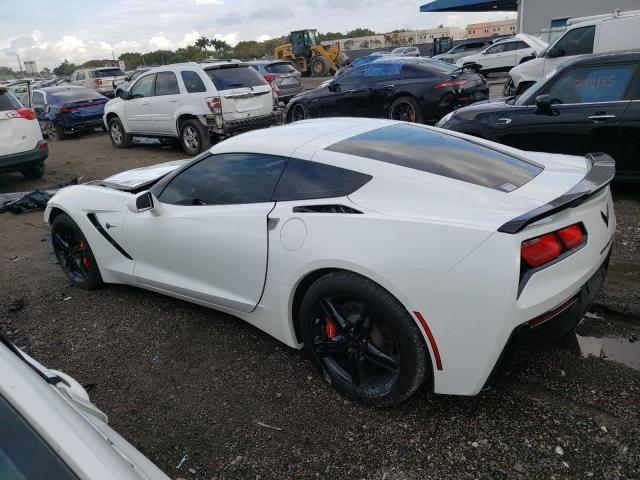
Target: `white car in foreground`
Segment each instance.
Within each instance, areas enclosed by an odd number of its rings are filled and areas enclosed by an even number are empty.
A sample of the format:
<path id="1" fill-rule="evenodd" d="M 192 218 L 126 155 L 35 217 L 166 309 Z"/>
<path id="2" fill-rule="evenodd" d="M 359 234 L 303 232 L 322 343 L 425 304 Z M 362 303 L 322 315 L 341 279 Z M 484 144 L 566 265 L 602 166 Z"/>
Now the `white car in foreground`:
<path id="1" fill-rule="evenodd" d="M 223 141 L 189 162 L 177 162 L 129 171 L 100 181 L 63 189 L 49 201 L 44 218 L 51 226 L 54 249 L 61 267 L 75 286 L 94 289 L 103 282 L 135 285 L 236 315 L 295 349 L 304 347 L 327 380 L 352 398 L 373 405 L 391 405 L 406 399 L 424 382 L 437 393 L 472 395 L 481 391 L 502 355 L 516 339 L 546 331 L 558 336 L 571 330 L 591 303 L 603 279 L 615 227 L 613 205 L 608 185 L 614 174 L 614 163 L 606 154 L 581 157 L 525 152 L 462 134 L 414 124 L 379 119 L 333 118 L 297 122 L 291 125 L 256 131 Z"/>
<path id="2" fill-rule="evenodd" d="M 107 416 L 91 403 L 87 393 L 79 383 L 64 373 L 47 369 L 0 335 L 0 478 L 4 480 L 170 480 L 166 475 L 116 432 L 107 425 Z"/>

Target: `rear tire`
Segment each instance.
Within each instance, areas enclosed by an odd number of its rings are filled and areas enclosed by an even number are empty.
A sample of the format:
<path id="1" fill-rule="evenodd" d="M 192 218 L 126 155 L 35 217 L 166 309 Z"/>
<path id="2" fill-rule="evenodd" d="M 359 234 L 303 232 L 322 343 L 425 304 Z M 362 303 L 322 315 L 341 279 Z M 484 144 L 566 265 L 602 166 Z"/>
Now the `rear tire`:
<path id="1" fill-rule="evenodd" d="M 63 271 L 74 286 L 87 290 L 99 288 L 103 283 L 97 263 L 87 240 L 78 225 L 66 213 L 59 213 L 51 224 L 51 235 L 54 252 Z"/>
<path id="2" fill-rule="evenodd" d="M 396 99 L 389 108 L 389 119 L 404 121 L 414 123 L 421 123 L 422 118 L 418 102 L 414 98 L 406 96 Z"/>
<path id="3" fill-rule="evenodd" d="M 38 179 L 43 177 L 44 173 L 44 162 L 40 162 L 40 163 L 33 165 L 26 169 L 21 172 L 25 178 L 30 179 Z"/>
<path id="4" fill-rule="evenodd" d="M 307 107 L 301 103 L 295 103 L 289 107 L 287 114 L 286 123 L 292 123 L 298 121 L 304 120 L 310 118 L 310 113 Z"/>
<path id="5" fill-rule="evenodd" d="M 66 136 L 63 129 L 53 123 L 52 121 L 48 120 L 45 124 L 45 133 L 48 139 L 52 141 L 63 140 Z"/>
<path id="6" fill-rule="evenodd" d="M 336 271 L 325 275 L 312 284 L 302 300 L 299 314 L 301 335 L 308 354 L 325 379 L 341 392 L 353 400 L 369 405 L 380 407 L 395 405 L 409 398 L 432 374 L 430 354 L 420 330 L 408 312 L 390 293 L 374 282 L 352 272 Z"/>
<path id="7" fill-rule="evenodd" d="M 133 136 L 126 133 L 122 123 L 118 117 L 113 117 L 109 122 L 109 128 L 108 132 L 112 143 L 115 148 L 128 148 L 132 146 L 133 142 Z"/>
<path id="8" fill-rule="evenodd" d="M 204 127 L 200 121 L 192 119 L 188 119 L 180 124 L 180 142 L 183 149 L 188 155 L 193 156 L 198 154 L 210 147 L 210 139 L 209 132 Z"/>
<path id="9" fill-rule="evenodd" d="M 320 56 L 316 56 L 311 60 L 310 64 L 310 68 L 313 76 L 319 77 L 323 77 L 328 75 L 330 67 L 328 61 L 324 57 Z"/>

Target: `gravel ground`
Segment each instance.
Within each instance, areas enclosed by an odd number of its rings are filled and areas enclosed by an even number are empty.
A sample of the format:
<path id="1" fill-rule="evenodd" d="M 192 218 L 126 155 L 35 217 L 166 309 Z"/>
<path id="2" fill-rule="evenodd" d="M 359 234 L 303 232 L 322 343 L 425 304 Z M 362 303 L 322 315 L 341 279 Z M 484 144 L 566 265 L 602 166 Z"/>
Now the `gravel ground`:
<path id="1" fill-rule="evenodd" d="M 110 416 L 110 424 L 173 478 L 198 479 L 225 478 L 272 478 L 439 479 L 484 478 L 489 479 L 640 478 L 640 372 L 601 358 L 585 358 L 557 347 L 537 354 L 509 372 L 499 385 L 472 398 L 437 396 L 424 390 L 398 409 L 370 409 L 344 399 L 320 378 L 302 353 L 283 346 L 265 334 L 235 318 L 174 299 L 130 287 L 110 286 L 89 293 L 72 287 L 53 260 L 41 211 L 18 216 L 0 215 L 0 329 L 45 365 L 70 373 L 87 388 L 93 401 Z M 598 314 L 584 323 L 581 334 L 640 336 L 640 256 L 638 223 L 640 196 L 633 186 L 616 186 L 614 193 L 618 225 L 610 273 L 597 306 Z M 129 168 L 185 157 L 181 151 L 146 145 L 127 150 L 113 150 L 106 135 L 98 132 L 51 144 L 45 179 L 27 182 L 18 174 L 0 175 L 0 192 L 21 191 L 56 183 L 78 175 L 89 181 Z M 188 458 L 179 471 L 175 468 L 186 454 Z M 283 429 L 276 430 L 260 426 L 258 422 Z"/>

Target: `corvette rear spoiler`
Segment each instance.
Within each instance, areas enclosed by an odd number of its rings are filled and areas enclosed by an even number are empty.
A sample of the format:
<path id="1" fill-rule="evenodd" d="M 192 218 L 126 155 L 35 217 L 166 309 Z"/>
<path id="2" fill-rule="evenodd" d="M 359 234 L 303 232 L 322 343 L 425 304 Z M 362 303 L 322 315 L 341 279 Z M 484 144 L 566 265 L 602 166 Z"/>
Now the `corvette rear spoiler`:
<path id="1" fill-rule="evenodd" d="M 521 231 L 527 226 L 537 221 L 567 208 L 570 208 L 585 201 L 586 199 L 595 194 L 610 184 L 614 177 L 615 173 L 615 161 L 608 155 L 604 153 L 589 153 L 584 157 L 591 163 L 590 168 L 586 176 L 577 184 L 563 195 L 550 202 L 520 216 L 502 225 L 498 230 L 500 232 L 514 234 Z"/>

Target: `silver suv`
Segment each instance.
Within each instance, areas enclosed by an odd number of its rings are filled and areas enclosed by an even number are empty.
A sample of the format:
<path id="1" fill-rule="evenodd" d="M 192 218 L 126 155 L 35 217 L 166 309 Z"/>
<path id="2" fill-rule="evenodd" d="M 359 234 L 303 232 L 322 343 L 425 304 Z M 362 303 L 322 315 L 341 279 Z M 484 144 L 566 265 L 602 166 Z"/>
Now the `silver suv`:
<path id="1" fill-rule="evenodd" d="M 126 74 L 117 67 L 101 67 L 99 68 L 93 68 L 81 69 L 74 71 L 70 78 L 70 83 L 92 89 L 108 97 L 114 97 L 114 84 L 126 78 Z"/>

